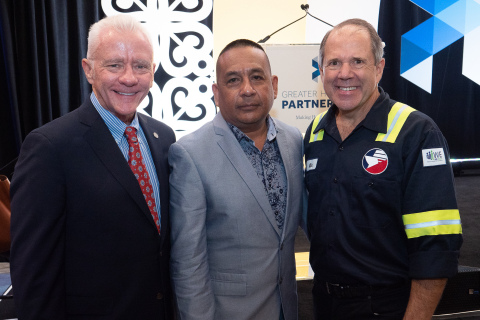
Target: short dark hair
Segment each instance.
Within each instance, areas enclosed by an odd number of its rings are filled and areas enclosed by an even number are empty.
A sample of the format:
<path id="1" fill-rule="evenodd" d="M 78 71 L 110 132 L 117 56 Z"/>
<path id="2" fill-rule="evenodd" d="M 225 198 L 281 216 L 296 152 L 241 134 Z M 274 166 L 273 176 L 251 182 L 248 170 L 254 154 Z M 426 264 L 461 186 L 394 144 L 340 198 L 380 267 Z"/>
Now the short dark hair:
<path id="1" fill-rule="evenodd" d="M 235 48 L 250 47 L 256 48 L 264 52 L 266 57 L 270 73 L 271 73 L 271 69 L 270 62 L 266 53 L 263 47 L 259 44 L 258 43 L 248 39 L 238 39 L 233 41 L 226 45 L 220 53 L 217 59 L 216 68 L 217 71 L 218 69 L 218 62 L 221 56 L 226 52 L 230 50 Z M 218 73 L 217 76 L 218 78 Z"/>
<path id="2" fill-rule="evenodd" d="M 383 49 L 384 45 L 381 39 L 373 26 L 368 22 L 362 19 L 355 18 L 346 20 L 338 24 L 332 29 L 327 32 L 324 37 L 320 45 L 319 55 L 319 59 L 320 67 L 323 67 L 323 60 L 325 52 L 325 46 L 329 36 L 332 31 L 338 30 L 346 26 L 351 25 L 357 26 L 364 29 L 369 34 L 371 42 L 372 52 L 374 56 L 375 60 L 375 64 L 379 63 L 383 57 L 384 53 Z"/>
<path id="3" fill-rule="evenodd" d="M 225 46 L 221 52 L 220 51 L 219 57 L 224 53 L 229 50 L 234 48 L 243 47 L 253 47 L 261 50 L 265 52 L 263 47 L 259 44 L 258 43 L 248 39 L 238 39 L 231 42 Z"/>

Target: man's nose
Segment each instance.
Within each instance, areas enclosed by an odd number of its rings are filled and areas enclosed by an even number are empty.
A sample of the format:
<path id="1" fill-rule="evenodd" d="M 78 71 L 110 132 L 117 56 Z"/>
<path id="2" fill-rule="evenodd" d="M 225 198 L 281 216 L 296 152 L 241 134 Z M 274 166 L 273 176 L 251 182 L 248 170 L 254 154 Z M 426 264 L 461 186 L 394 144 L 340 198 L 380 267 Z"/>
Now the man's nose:
<path id="1" fill-rule="evenodd" d="M 348 77 L 351 75 L 353 69 L 350 63 L 342 63 L 339 70 L 339 77 L 343 78 Z"/>
<path id="2" fill-rule="evenodd" d="M 132 66 L 127 65 L 123 71 L 122 75 L 120 76 L 119 81 L 123 84 L 128 86 L 132 86 L 138 83 L 138 79 L 134 71 Z"/>
<path id="3" fill-rule="evenodd" d="M 252 95 L 256 92 L 249 79 L 245 79 L 242 85 L 242 89 L 241 93 L 248 96 Z"/>

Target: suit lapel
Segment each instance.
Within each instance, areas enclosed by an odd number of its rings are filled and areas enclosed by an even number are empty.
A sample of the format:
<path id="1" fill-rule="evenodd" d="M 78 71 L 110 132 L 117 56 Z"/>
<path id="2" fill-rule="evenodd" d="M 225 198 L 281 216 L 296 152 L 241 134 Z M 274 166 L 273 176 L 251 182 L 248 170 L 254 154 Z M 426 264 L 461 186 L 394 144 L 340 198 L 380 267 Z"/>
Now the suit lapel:
<path id="1" fill-rule="evenodd" d="M 280 237 L 281 235 L 281 231 L 278 227 L 277 223 L 266 193 L 264 186 L 258 177 L 255 171 L 240 145 L 223 118 L 219 112 L 214 119 L 213 123 L 217 137 L 217 142 L 218 144 L 244 181 L 247 185 L 272 226 Z"/>
<path id="2" fill-rule="evenodd" d="M 148 220 L 151 220 L 152 225 L 156 228 L 152 217 L 137 181 L 131 171 L 120 150 L 103 120 L 89 100 L 82 106 L 81 115 L 81 121 L 91 128 L 85 132 L 84 137 L 105 167 L 126 190 L 139 207 Z"/>

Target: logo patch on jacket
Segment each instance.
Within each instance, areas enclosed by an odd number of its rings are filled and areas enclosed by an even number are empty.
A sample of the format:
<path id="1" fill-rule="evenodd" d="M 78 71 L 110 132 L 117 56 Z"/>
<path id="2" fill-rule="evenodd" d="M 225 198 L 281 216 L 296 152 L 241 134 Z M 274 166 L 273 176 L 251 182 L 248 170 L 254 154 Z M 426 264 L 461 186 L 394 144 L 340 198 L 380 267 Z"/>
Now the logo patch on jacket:
<path id="1" fill-rule="evenodd" d="M 431 149 L 424 149 L 422 150 L 423 162 L 424 167 L 443 165 L 447 164 L 446 163 L 446 157 L 443 148 L 435 148 Z"/>
<path id="2" fill-rule="evenodd" d="M 383 173 L 386 169 L 388 165 L 388 156 L 383 150 L 378 148 L 375 148 L 368 151 L 364 156 L 362 162 L 363 167 L 368 173 L 373 174 L 379 174 Z"/>
<path id="3" fill-rule="evenodd" d="M 314 170 L 316 167 L 318 160 L 319 159 L 311 159 L 306 162 L 306 171 Z"/>

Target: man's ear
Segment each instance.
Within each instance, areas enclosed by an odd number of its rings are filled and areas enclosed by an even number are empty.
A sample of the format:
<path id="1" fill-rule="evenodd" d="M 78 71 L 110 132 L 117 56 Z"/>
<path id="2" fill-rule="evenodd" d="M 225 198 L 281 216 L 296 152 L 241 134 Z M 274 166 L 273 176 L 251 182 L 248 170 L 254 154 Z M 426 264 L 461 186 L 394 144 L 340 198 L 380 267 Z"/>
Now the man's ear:
<path id="1" fill-rule="evenodd" d="M 273 75 L 272 78 L 272 85 L 274 93 L 274 99 L 278 98 L 277 97 L 278 91 L 278 77 L 275 75 Z"/>
<path id="2" fill-rule="evenodd" d="M 215 105 L 218 107 L 218 101 L 217 97 L 218 93 L 218 85 L 215 83 L 212 84 L 212 89 L 214 96 Z"/>
<path id="3" fill-rule="evenodd" d="M 152 88 L 154 80 L 154 77 L 156 65 L 157 64 L 153 63 L 152 68 L 152 76 L 150 84 L 150 88 Z"/>
<path id="4" fill-rule="evenodd" d="M 87 60 L 89 59 L 84 58 L 83 60 L 82 58 L 82 67 L 84 71 L 87 81 L 91 84 L 93 84 L 93 66 L 90 64 L 94 62 Z"/>

